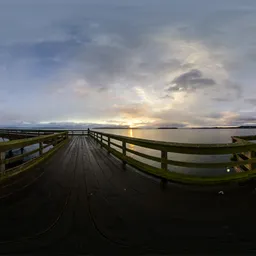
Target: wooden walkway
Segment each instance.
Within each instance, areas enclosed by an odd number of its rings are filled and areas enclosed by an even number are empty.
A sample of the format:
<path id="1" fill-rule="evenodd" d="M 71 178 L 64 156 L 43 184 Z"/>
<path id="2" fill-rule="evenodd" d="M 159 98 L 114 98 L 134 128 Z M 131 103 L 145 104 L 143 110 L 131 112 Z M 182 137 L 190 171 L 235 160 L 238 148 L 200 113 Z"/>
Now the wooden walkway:
<path id="1" fill-rule="evenodd" d="M 256 186 L 254 182 L 222 188 L 218 187 L 203 188 L 194 186 L 187 186 L 168 183 L 164 186 L 160 185 L 159 181 L 142 174 L 128 166 L 124 169 L 121 162 L 101 148 L 91 137 L 74 137 L 52 157 L 45 162 L 28 171 L 7 180 L 0 188 L 0 253 L 24 253 L 34 255 L 38 253 L 99 254 L 108 255 L 133 254 L 202 253 L 250 253 L 255 254 L 256 246 L 255 226 L 256 222 Z"/>

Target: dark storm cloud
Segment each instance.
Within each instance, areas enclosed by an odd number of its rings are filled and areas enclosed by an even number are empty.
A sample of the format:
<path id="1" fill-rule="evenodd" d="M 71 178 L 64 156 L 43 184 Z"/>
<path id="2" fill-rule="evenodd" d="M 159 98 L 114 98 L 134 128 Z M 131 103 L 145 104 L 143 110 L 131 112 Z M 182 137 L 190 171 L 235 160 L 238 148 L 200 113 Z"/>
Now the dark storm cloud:
<path id="1" fill-rule="evenodd" d="M 201 71 L 196 69 L 192 69 L 192 70 L 182 74 L 174 79 L 171 83 L 174 86 L 171 86 L 166 90 L 171 91 L 181 91 L 179 90 L 188 91 L 193 91 L 199 89 L 203 89 L 203 88 L 212 86 L 216 84 L 216 82 L 212 79 L 208 78 L 204 78 L 202 73 Z"/>

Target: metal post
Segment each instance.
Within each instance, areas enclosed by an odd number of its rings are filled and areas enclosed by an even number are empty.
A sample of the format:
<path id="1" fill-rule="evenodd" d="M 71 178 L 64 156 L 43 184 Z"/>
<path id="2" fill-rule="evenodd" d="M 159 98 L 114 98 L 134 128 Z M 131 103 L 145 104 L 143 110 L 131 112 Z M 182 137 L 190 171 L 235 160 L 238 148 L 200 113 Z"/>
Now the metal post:
<path id="1" fill-rule="evenodd" d="M 167 152 L 165 151 L 161 151 L 161 160 L 167 160 Z M 167 163 L 161 162 L 161 167 L 163 170 L 167 170 Z"/>
<path id="2" fill-rule="evenodd" d="M 5 170 L 5 163 L 2 162 L 5 160 L 5 152 L 0 152 L 0 161 L 1 159 L 0 168 L 0 172 L 4 172 Z"/>
<path id="3" fill-rule="evenodd" d="M 102 137 L 102 133 L 101 136 L 101 148 L 102 146 L 102 141 L 103 143 Z"/>

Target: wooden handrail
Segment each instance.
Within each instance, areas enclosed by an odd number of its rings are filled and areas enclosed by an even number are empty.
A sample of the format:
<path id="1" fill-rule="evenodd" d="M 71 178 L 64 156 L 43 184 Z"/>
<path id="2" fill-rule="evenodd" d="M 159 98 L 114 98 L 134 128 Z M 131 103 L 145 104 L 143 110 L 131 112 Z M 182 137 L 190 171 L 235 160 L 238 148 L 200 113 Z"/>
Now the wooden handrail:
<path id="1" fill-rule="evenodd" d="M 53 139 L 58 137 L 59 136 L 67 135 L 67 132 L 62 132 L 60 133 L 48 135 L 43 135 L 33 138 L 29 138 L 16 140 L 5 142 L 0 142 L 0 152 L 6 151 L 14 149 L 21 148 L 31 145 L 41 142 L 48 141 L 49 139 Z"/>
<path id="2" fill-rule="evenodd" d="M 43 150 L 48 147 L 52 145 L 54 147 L 53 148 L 60 144 L 68 139 L 68 131 L 64 131 L 64 132 L 55 133 L 48 135 L 43 135 L 33 138 L 29 138 L 16 140 L 5 142 L 0 142 L 0 175 L 5 174 L 6 168 L 6 164 L 12 163 L 21 160 L 25 157 L 33 154 L 39 152 L 39 157 L 41 157 L 46 153 L 43 153 Z M 20 154 L 22 155 L 12 157 L 8 159 L 5 158 L 6 152 L 10 150 L 17 149 L 21 149 L 27 146 L 33 145 L 35 144 L 39 144 L 39 148 L 30 151 L 25 153 Z M 14 168 L 18 168 L 22 169 L 21 168 L 20 166 Z M 43 143 L 44 143 L 48 144 L 44 146 Z M 50 143 L 48 142 L 51 141 Z"/>
<path id="3" fill-rule="evenodd" d="M 8 135 L 14 135 L 13 138 L 21 137 L 21 135 L 24 135 L 25 138 L 27 134 L 27 137 L 43 135 L 48 134 L 59 133 L 64 132 L 68 132 L 69 136 L 88 136 L 89 134 L 88 129 L 84 130 L 85 129 L 71 129 L 73 130 L 67 129 L 45 129 L 41 130 L 33 129 L 0 129 L 0 137 L 4 135 L 7 135 L 4 137 L 11 137 Z"/>
<path id="4" fill-rule="evenodd" d="M 256 158 L 248 158 L 244 160 L 212 163 L 204 163 L 177 161 L 168 159 L 168 152 L 198 155 L 212 155 L 233 154 L 238 155 L 238 153 L 256 150 L 256 144 L 248 141 L 256 138 L 256 136 L 245 136 L 245 140 L 242 136 L 236 137 L 232 137 L 233 143 L 217 144 L 200 144 L 178 143 L 157 141 L 134 138 L 91 130 L 88 134 L 102 145 L 110 153 L 121 159 L 124 163 L 128 163 L 141 170 L 161 178 L 166 178 L 178 181 L 183 181 L 195 183 L 215 183 L 233 180 L 243 179 L 248 176 L 244 174 L 239 174 L 237 173 L 215 177 L 199 176 L 176 173 L 167 171 L 169 165 L 192 168 L 219 168 L 224 167 L 224 168 L 248 165 L 251 164 L 256 163 Z M 146 148 L 157 150 L 160 152 L 161 157 L 152 156 L 129 148 L 125 144 L 131 144 Z M 161 164 L 161 168 L 158 168 L 145 163 L 126 155 L 126 152 L 131 153 L 140 157 L 157 162 Z M 113 141 L 113 140 L 122 142 L 119 144 Z M 104 137 L 107 139 L 98 139 L 100 134 L 100 138 Z M 119 151 L 112 147 L 118 147 Z M 252 169 L 249 173 L 255 173 Z"/>
<path id="5" fill-rule="evenodd" d="M 124 141 L 127 143 L 135 145 L 146 148 L 175 153 L 187 154 L 204 155 L 222 155 L 227 154 L 238 153 L 244 151 L 249 151 L 255 149 L 256 151 L 256 144 L 248 141 L 244 141 L 239 143 L 233 143 L 211 144 L 202 144 L 180 143 L 168 142 L 148 140 L 148 139 L 133 138 L 125 136 L 111 134 L 93 131 L 90 131 L 90 134 L 94 133 L 97 135 L 103 134 L 101 135 L 120 141 Z"/>

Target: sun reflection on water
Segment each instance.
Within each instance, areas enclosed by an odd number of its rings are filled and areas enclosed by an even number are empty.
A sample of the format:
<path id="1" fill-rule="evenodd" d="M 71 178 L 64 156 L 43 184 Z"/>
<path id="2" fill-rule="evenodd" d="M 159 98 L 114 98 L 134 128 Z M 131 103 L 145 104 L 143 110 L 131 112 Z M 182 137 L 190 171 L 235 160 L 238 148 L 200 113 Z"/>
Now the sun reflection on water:
<path id="1" fill-rule="evenodd" d="M 133 129 L 130 128 L 129 131 L 129 136 L 132 137 L 133 137 Z M 130 144 L 129 143 L 129 148 L 132 149 L 134 149 L 134 145 Z"/>

